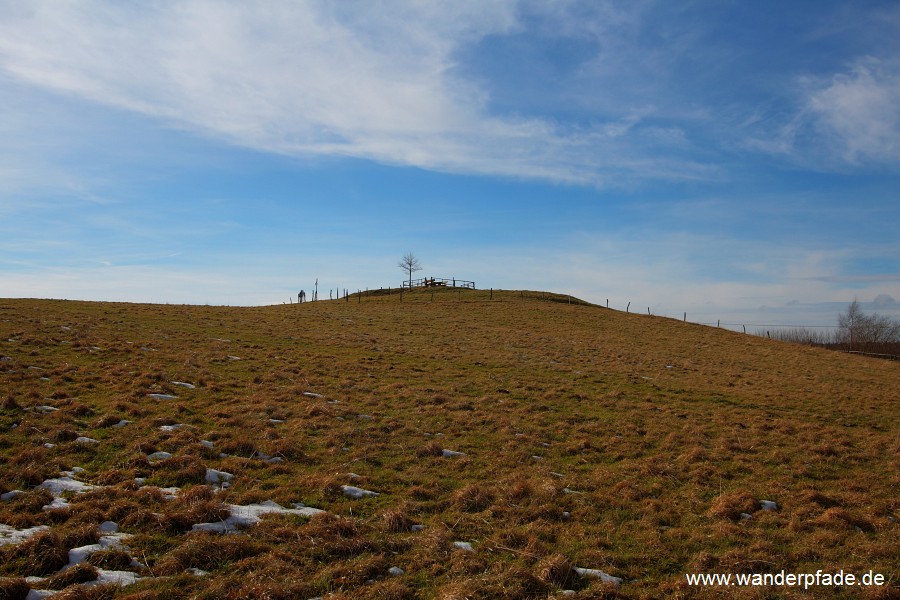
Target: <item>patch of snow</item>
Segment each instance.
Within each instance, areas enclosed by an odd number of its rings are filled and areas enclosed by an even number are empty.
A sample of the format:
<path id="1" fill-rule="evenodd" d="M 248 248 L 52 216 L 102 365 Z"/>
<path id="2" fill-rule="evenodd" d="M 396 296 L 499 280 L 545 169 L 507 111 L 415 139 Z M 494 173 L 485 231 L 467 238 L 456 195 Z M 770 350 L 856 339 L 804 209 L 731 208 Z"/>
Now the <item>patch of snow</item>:
<path id="1" fill-rule="evenodd" d="M 95 581 L 85 583 L 84 586 L 90 586 L 110 584 L 115 584 L 121 586 L 131 585 L 145 578 L 139 577 L 136 573 L 129 571 L 115 571 L 111 570 L 97 569 L 98 573 L 98 577 Z"/>
<path id="2" fill-rule="evenodd" d="M 28 593 L 25 598 L 25 600 L 41 600 L 49 597 L 55 594 L 59 593 L 59 590 L 44 590 L 30 589 Z"/>
<path id="3" fill-rule="evenodd" d="M 622 583 L 622 578 L 612 576 L 601 570 L 575 567 L 574 569 L 578 575 L 583 577 L 599 579 L 606 583 L 611 583 L 618 585 Z"/>
<path id="4" fill-rule="evenodd" d="M 104 521 L 98 526 L 99 530 L 103 533 L 108 534 L 116 533 L 118 530 L 118 524 L 112 521 Z"/>
<path id="5" fill-rule="evenodd" d="M 209 572 L 198 568 L 189 568 L 185 570 L 188 573 L 195 576 L 204 576 L 209 575 Z"/>
<path id="6" fill-rule="evenodd" d="M 177 487 L 167 487 L 165 488 L 159 488 L 159 489 L 163 496 L 164 500 L 174 500 L 177 496 L 181 489 Z"/>
<path id="7" fill-rule="evenodd" d="M 236 356 L 228 355 L 230 356 L 227 356 L 228 359 L 233 361 L 237 361 L 241 360 L 241 358 Z"/>
<path id="8" fill-rule="evenodd" d="M 474 552 L 474 548 L 472 547 L 471 543 L 462 541 L 454 541 L 453 546 L 458 549 L 469 552 Z"/>
<path id="9" fill-rule="evenodd" d="M 353 486 L 343 485 L 341 487 L 343 492 L 345 495 L 355 499 L 360 499 L 366 497 L 375 497 L 379 495 L 378 493 Z"/>
<path id="10" fill-rule="evenodd" d="M 164 425 L 159 428 L 161 431 L 170 432 L 174 431 L 185 426 L 182 424 L 175 424 L 171 425 Z"/>
<path id="11" fill-rule="evenodd" d="M 177 399 L 178 397 L 174 395 L 169 394 L 155 393 L 146 394 L 148 397 L 159 400 L 168 400 Z"/>
<path id="12" fill-rule="evenodd" d="M 48 449 L 52 449 L 52 448 L 56 447 L 56 445 L 52 443 L 46 442 L 48 443 L 44 443 L 43 446 L 44 447 Z"/>
<path id="13" fill-rule="evenodd" d="M 43 506 L 42 510 L 46 511 L 62 509 L 65 509 L 69 507 L 68 501 L 62 498 L 54 498 L 54 500 L 49 504 Z"/>
<path id="14" fill-rule="evenodd" d="M 46 413 L 58 411 L 59 409 L 55 407 L 47 405 L 39 405 L 41 406 L 36 406 L 31 409 L 39 412 L 46 414 Z"/>
<path id="15" fill-rule="evenodd" d="M 206 448 L 212 449 L 214 447 L 214 443 L 212 441 L 204 440 L 200 440 L 200 445 Z"/>
<path id="16" fill-rule="evenodd" d="M 73 440 L 77 443 L 99 443 L 99 440 L 84 436 L 80 436 Z"/>
<path id="17" fill-rule="evenodd" d="M 96 489 L 96 486 L 79 481 L 73 479 L 74 471 L 63 473 L 63 477 L 48 479 L 36 487 L 49 491 L 53 496 L 58 498 L 65 492 L 82 493 Z M 64 473 L 71 473 L 70 476 Z"/>
<path id="18" fill-rule="evenodd" d="M 465 453 L 457 451 L 455 451 L 447 449 L 443 449 L 442 452 L 442 456 L 444 457 L 448 457 L 465 456 Z"/>
<path id="19" fill-rule="evenodd" d="M 762 510 L 772 511 L 773 510 L 777 510 L 778 506 L 776 502 L 767 500 L 760 500 L 760 506 Z"/>
<path id="20" fill-rule="evenodd" d="M 26 492 L 17 489 L 1 494 L 0 495 L 0 501 L 8 501 L 26 493 Z"/>
<path id="21" fill-rule="evenodd" d="M 123 419 L 117 423 L 112 425 L 112 427 L 115 427 L 120 428 L 125 426 L 133 422 L 131 421 Z"/>
<path id="22" fill-rule="evenodd" d="M 303 392 L 303 395 L 308 397 L 315 398 L 321 398 L 324 396 L 323 395 L 316 393 L 306 391 L 308 392 Z"/>
<path id="23" fill-rule="evenodd" d="M 739 516 L 740 520 L 747 520 L 752 519 L 752 515 L 748 513 L 742 512 Z"/>
<path id="24" fill-rule="evenodd" d="M 285 421 L 281 419 L 275 419 L 271 418 L 267 420 L 269 423 L 276 424 L 284 423 Z"/>
<path id="25" fill-rule="evenodd" d="M 560 478 L 564 477 L 564 474 L 556 472 L 550 472 L 550 475 Z"/>
<path id="26" fill-rule="evenodd" d="M 426 526 L 419 524 L 414 524 L 410 526 L 410 531 L 414 532 L 418 532 L 424 530 Z"/>
<path id="27" fill-rule="evenodd" d="M 14 528 L 8 525 L 0 523 L 0 546 L 13 544 L 17 544 L 45 530 L 49 530 L 49 526 L 37 526 L 20 530 Z"/>
<path id="28" fill-rule="evenodd" d="M 163 461 L 168 459 L 172 457 L 171 453 L 163 451 L 157 451 L 147 456 L 148 461 Z"/>
<path id="29" fill-rule="evenodd" d="M 390 568 L 389 567 L 388 573 L 393 576 L 400 576 L 402 575 L 406 572 L 401 568 L 395 566 Z"/>
<path id="30" fill-rule="evenodd" d="M 97 543 L 70 549 L 68 552 L 68 567 L 73 566 L 86 561 L 93 553 L 104 550 L 113 549 L 126 549 L 122 541 L 132 536 L 128 534 L 112 532 L 106 535 L 101 536 Z M 117 524 L 107 521 L 117 529 Z"/>
<path id="31" fill-rule="evenodd" d="M 287 509 L 272 501 L 267 501 L 259 504 L 241 505 L 225 504 L 230 511 L 230 516 L 220 522 L 195 524 L 192 528 L 193 531 L 203 531 L 219 533 L 234 533 L 239 528 L 253 526 L 259 522 L 262 514 L 291 514 L 309 517 L 325 512 L 319 509 L 307 507 Z"/>
<path id="32" fill-rule="evenodd" d="M 195 389 L 195 385 L 190 383 L 177 381 L 172 381 L 171 384 L 177 386 L 184 387 L 190 389 Z"/>
<path id="33" fill-rule="evenodd" d="M 373 418 L 371 415 L 365 414 L 358 414 L 357 417 L 358 418 L 362 420 L 373 420 Z"/>
<path id="34" fill-rule="evenodd" d="M 205 476 L 205 482 L 213 484 L 225 484 L 229 482 L 233 479 L 234 475 L 223 471 L 207 468 Z"/>

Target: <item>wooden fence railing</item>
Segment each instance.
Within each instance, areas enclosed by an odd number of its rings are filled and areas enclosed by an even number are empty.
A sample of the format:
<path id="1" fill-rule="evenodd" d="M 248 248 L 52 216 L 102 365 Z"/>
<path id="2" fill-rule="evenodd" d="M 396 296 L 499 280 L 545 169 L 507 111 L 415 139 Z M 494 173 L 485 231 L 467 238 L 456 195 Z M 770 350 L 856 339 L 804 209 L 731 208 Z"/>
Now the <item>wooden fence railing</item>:
<path id="1" fill-rule="evenodd" d="M 428 277 L 404 281 L 401 284 L 401 288 L 408 289 L 418 287 L 450 287 L 475 289 L 475 282 L 453 278 L 445 278 Z"/>

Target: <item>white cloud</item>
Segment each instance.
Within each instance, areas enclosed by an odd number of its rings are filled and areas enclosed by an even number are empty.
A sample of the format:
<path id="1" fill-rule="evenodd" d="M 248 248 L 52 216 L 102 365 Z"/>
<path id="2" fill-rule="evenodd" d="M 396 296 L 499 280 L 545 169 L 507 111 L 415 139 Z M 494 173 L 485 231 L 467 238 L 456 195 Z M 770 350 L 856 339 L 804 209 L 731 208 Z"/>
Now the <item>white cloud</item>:
<path id="1" fill-rule="evenodd" d="M 859 61 L 849 72 L 836 74 L 826 86 L 812 94 L 809 100 L 809 108 L 815 115 L 820 125 L 847 161 L 870 160 L 881 163 L 900 163 L 900 61 L 889 62 L 871 58 Z"/>
<path id="2" fill-rule="evenodd" d="M 488 92 L 463 76 L 456 62 L 459 49 L 491 35 L 501 35 L 520 28 L 516 2 L 259 3 L 249 4 L 196 0 L 176 3 L 130 4 L 115 2 L 37 2 L 7 6 L 0 21 L 0 69 L 16 79 L 41 88 L 158 118 L 180 127 L 241 146 L 291 155 L 348 156 L 454 172 L 502 175 L 602 185 L 625 178 L 687 179 L 708 177 L 712 169 L 662 149 L 645 155 L 646 148 L 659 144 L 658 134 L 642 140 L 636 119 L 599 124 L 580 131 L 565 130 L 552 121 L 524 116 L 499 116 L 488 113 Z"/>

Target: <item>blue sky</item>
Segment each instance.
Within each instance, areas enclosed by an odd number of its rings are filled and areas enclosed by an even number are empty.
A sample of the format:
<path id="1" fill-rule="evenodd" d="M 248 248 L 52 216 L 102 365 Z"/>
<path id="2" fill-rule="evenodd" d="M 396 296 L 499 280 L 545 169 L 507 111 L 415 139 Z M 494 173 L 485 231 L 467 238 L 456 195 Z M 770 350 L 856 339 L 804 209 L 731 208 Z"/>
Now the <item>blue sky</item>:
<path id="1" fill-rule="evenodd" d="M 425 2 L 0 1 L 0 296 L 251 305 L 285 302 L 319 278 L 320 289 L 397 286 L 403 276 L 395 263 L 408 250 L 420 257 L 425 275 L 475 280 L 480 287 L 553 290 L 612 305 L 706 322 L 831 325 L 843 305 L 855 298 L 884 314 L 900 315 L 900 9 L 896 2 L 563 1 Z"/>

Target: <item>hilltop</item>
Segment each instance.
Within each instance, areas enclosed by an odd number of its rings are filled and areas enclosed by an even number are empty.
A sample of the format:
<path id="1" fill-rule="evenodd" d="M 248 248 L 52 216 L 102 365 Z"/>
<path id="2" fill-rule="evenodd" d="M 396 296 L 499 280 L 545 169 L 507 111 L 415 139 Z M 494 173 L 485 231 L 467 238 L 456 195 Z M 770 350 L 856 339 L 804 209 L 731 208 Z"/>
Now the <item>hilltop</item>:
<path id="1" fill-rule="evenodd" d="M 685 573 L 838 572 L 898 574 L 898 365 L 657 317 L 616 312 L 563 295 L 537 292 L 431 289 L 397 294 L 371 292 L 341 300 L 251 308 L 0 299 L 0 431 L 0 523 L 9 525 L 8 544 L 0 546 L 1 591 L 61 588 L 100 577 L 108 586 L 80 589 L 81 597 L 384 598 L 527 598 L 566 597 L 721 597 L 723 588 L 686 586 Z M 822 587 L 815 596 L 889 593 L 897 587 L 842 591 Z M 731 588 L 730 596 L 758 597 L 759 588 Z M 69 550 L 96 545 L 78 565 Z M 803 588 L 782 588 L 777 593 L 801 597 Z M 116 523 L 115 534 L 97 530 L 101 523 Z"/>

